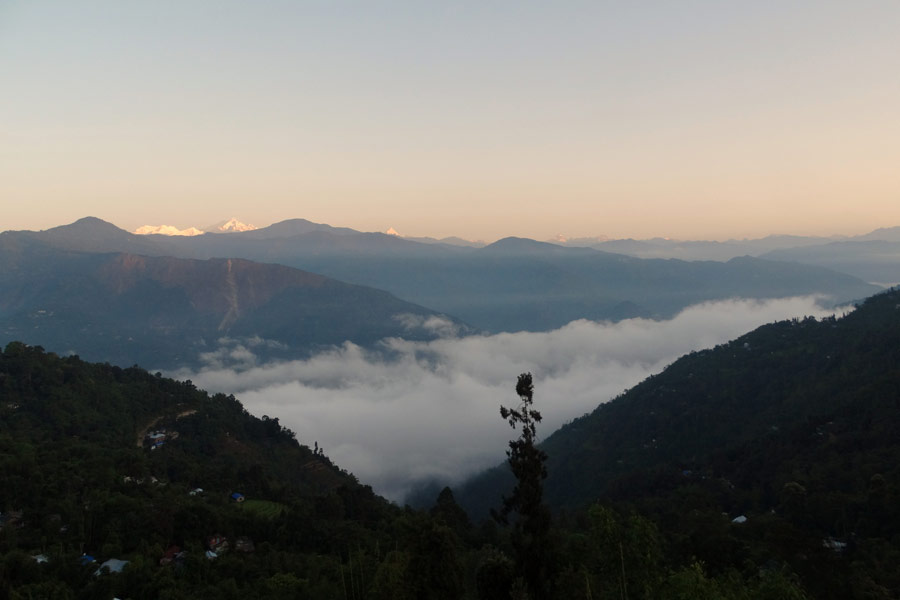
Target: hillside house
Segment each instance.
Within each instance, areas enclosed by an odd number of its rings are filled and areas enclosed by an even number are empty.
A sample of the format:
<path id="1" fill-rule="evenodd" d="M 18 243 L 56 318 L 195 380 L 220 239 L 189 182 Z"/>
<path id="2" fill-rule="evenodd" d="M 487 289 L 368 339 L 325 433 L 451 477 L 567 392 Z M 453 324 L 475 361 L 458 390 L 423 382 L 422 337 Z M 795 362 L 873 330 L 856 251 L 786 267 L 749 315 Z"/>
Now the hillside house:
<path id="1" fill-rule="evenodd" d="M 229 540 L 224 536 L 219 534 L 215 534 L 207 538 L 207 548 L 217 554 L 227 551 L 229 547 Z"/>
<path id="2" fill-rule="evenodd" d="M 99 576 L 105 571 L 109 573 L 121 573 L 124 568 L 130 562 L 126 560 L 114 559 L 109 559 L 102 563 L 99 568 L 94 574 L 95 576 Z"/>

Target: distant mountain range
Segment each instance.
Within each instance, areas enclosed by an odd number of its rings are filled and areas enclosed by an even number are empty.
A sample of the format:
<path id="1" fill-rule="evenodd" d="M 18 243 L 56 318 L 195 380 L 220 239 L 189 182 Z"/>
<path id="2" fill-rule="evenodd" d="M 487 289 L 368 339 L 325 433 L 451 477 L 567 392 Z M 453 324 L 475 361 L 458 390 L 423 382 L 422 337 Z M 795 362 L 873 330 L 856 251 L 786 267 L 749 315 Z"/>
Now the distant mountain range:
<path id="1" fill-rule="evenodd" d="M 773 260 L 788 261 L 819 266 L 847 273 L 853 273 L 864 280 L 890 286 L 900 283 L 900 241 L 864 239 L 844 241 L 775 250 L 763 254 L 762 258 Z"/>
<path id="2" fill-rule="evenodd" d="M 37 234 L 17 232 L 0 233 L 0 339 L 41 345 L 61 353 L 76 353 L 90 359 L 126 365 L 138 363 L 157 368 L 198 365 L 204 356 L 214 355 L 224 337 L 244 346 L 261 359 L 302 357 L 317 349 L 349 341 L 368 346 L 385 337 L 398 336 L 413 339 L 432 339 L 436 334 L 413 324 L 432 318 L 447 319 L 436 312 L 399 299 L 386 292 L 279 265 L 228 258 L 200 260 L 148 255 L 145 237 L 134 236 L 99 220 L 83 220 L 72 226 Z"/>
<path id="3" fill-rule="evenodd" d="M 707 260 L 726 261 L 736 257 L 745 256 L 815 265 L 846 273 L 880 285 L 892 285 L 900 282 L 900 227 L 879 228 L 864 235 L 852 236 L 816 237 L 785 235 L 774 235 L 757 239 L 729 240 L 725 242 L 676 240 L 657 238 L 644 240 L 624 239 L 612 240 L 597 238 L 555 239 L 555 243 L 572 247 L 587 247 L 642 258 L 673 258 L 685 260 Z"/>
<path id="4" fill-rule="evenodd" d="M 200 235 L 207 233 L 229 233 L 251 231 L 258 228 L 253 225 L 246 224 L 239 221 L 235 218 L 232 218 L 201 229 L 195 227 L 191 227 L 184 229 L 180 229 L 174 226 L 168 225 L 153 226 L 149 225 L 139 227 L 133 233 L 139 235 L 193 236 Z"/>
<path id="5" fill-rule="evenodd" d="M 610 239 L 606 237 L 592 237 L 570 238 L 560 235 L 546 242 L 556 245 L 577 248 L 588 248 L 640 258 L 676 259 L 690 261 L 727 261 L 735 257 L 752 256 L 775 260 L 817 265 L 856 276 L 870 282 L 889 285 L 900 281 L 900 226 L 877 229 L 869 233 L 855 236 L 818 236 L 774 235 L 752 239 L 732 239 L 723 241 L 685 240 L 662 238 L 638 239 Z M 133 233 L 141 235 L 194 236 L 206 233 L 228 233 L 252 231 L 258 228 L 233 218 L 201 229 L 191 227 L 183 230 L 169 225 L 140 227 Z M 295 228 L 293 235 L 312 231 L 328 231 L 361 234 L 355 230 L 316 224 L 302 219 L 293 219 L 267 227 L 266 237 L 280 237 L 287 234 L 283 225 L 292 223 Z M 467 248 L 480 248 L 490 245 L 485 242 L 468 240 L 458 237 L 437 238 L 404 236 L 391 228 L 384 234 L 407 241 Z"/>
<path id="6" fill-rule="evenodd" d="M 865 297 L 880 289 L 853 277 L 818 268 L 745 257 L 725 262 L 639 259 L 589 248 L 573 248 L 518 238 L 508 238 L 480 248 L 440 243 L 421 243 L 381 233 L 367 233 L 294 219 L 253 231 L 228 235 L 179 238 L 151 235 L 128 241 L 129 246 L 139 243 L 157 245 L 149 253 L 194 258 L 235 257 L 287 265 L 346 281 L 387 290 L 403 299 L 453 315 L 484 331 L 551 330 L 575 319 L 614 320 L 633 317 L 668 317 L 695 302 L 734 297 L 764 298 L 821 293 L 837 302 Z M 117 250 L 125 242 L 122 231 L 110 235 L 108 250 Z"/>
<path id="7" fill-rule="evenodd" d="M 149 235 L 154 234 L 172 236 L 189 236 L 202 235 L 206 233 L 204 230 L 193 227 L 190 227 L 186 229 L 178 229 L 177 227 L 168 225 L 154 226 L 147 225 L 138 228 L 133 233 L 137 235 Z"/>
<path id="8" fill-rule="evenodd" d="M 166 256 L 204 260 L 225 257 L 285 265 L 344 281 L 386 290 L 399 298 L 456 317 L 478 329 L 489 332 L 554 329 L 575 319 L 612 320 L 634 317 L 666 318 L 693 303 L 735 297 L 764 298 L 819 294 L 837 303 L 865 297 L 880 289 L 851 276 L 818 267 L 746 257 L 735 258 L 726 262 L 643 259 L 586 248 L 574 248 L 519 238 L 507 238 L 481 248 L 439 243 L 420 243 L 385 234 L 368 233 L 295 219 L 250 231 L 188 237 L 156 235 L 133 235 L 99 219 L 86 218 L 69 225 L 38 232 L 8 232 L 2 235 L 35 240 L 55 248 L 83 252 L 124 252 L 149 256 Z"/>

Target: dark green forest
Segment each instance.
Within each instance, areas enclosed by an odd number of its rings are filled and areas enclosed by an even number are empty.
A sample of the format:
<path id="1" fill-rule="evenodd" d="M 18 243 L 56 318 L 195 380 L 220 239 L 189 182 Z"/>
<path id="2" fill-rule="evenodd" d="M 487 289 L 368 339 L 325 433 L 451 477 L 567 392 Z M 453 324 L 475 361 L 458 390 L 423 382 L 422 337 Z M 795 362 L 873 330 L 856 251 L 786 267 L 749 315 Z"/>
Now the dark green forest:
<path id="1" fill-rule="evenodd" d="M 714 599 L 899 598 L 900 582 L 900 292 L 876 295 L 844 318 L 788 321 L 765 326 L 731 343 L 686 356 L 661 373 L 554 434 L 536 449 L 532 443 L 541 436 L 539 412 L 520 433 L 511 429 L 510 463 L 528 456 L 528 467 L 515 470 L 518 478 L 486 476 L 454 492 L 445 488 L 423 511 L 393 505 L 332 463 L 313 440 L 299 440 L 274 417 L 255 418 L 233 397 L 213 394 L 141 369 L 89 363 L 16 342 L 8 344 L 0 357 L 0 598 L 332 598 L 336 599 L 705 598 Z M 495 399 L 499 409 L 527 396 L 529 404 L 501 411 L 531 415 L 553 401 L 510 377 L 509 397 Z M 503 498 L 505 481 L 528 490 L 527 501 Z"/>
<path id="2" fill-rule="evenodd" d="M 900 589 L 900 292 L 890 291 L 871 297 L 843 318 L 797 319 L 769 324 L 717 348 L 687 354 L 663 371 L 549 436 L 540 446 L 548 455 L 544 498 L 557 514 L 575 514 L 594 502 L 649 519 L 664 537 L 670 562 L 692 555 L 704 565 L 705 572 L 720 578 L 736 568 L 744 573 L 772 568 L 792 574 L 812 598 L 899 598 Z M 485 515 L 513 483 L 508 468 L 500 466 L 470 481 L 456 491 L 460 503 L 473 515 Z"/>

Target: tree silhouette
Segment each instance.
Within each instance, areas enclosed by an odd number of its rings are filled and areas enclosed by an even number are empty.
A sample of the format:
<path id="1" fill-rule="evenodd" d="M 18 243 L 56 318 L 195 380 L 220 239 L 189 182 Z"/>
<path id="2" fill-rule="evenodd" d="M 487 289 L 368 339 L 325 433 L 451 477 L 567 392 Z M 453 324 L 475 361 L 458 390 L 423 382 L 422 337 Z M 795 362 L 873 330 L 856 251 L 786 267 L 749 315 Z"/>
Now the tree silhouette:
<path id="1" fill-rule="evenodd" d="M 513 522 L 512 542 L 515 552 L 517 574 L 525 581 L 532 598 L 540 599 L 548 596 L 551 564 L 549 545 L 551 518 L 549 509 L 543 502 L 543 481 L 547 475 L 545 464 L 547 455 L 536 446 L 536 424 L 542 420 L 540 412 L 533 408 L 533 386 L 531 373 L 520 374 L 515 388 L 521 402 L 517 408 L 507 408 L 501 405 L 500 413 L 513 429 L 520 428 L 520 438 L 509 441 L 508 462 L 517 482 L 510 497 L 503 497 L 503 505 L 499 513 L 492 513 L 498 521 L 508 525 L 510 513 L 516 513 L 517 517 Z"/>

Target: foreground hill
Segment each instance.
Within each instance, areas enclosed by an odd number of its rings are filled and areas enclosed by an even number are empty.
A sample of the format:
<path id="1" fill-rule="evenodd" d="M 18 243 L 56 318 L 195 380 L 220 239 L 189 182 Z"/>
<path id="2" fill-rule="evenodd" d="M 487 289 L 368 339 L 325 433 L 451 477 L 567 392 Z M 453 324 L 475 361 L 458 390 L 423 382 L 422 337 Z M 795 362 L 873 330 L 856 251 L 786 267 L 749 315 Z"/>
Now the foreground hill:
<path id="1" fill-rule="evenodd" d="M 475 572 L 509 564 L 496 529 L 488 540 L 476 538 L 448 489 L 430 514 L 395 507 L 331 463 L 313 439 L 302 444 L 273 417 L 253 418 L 233 396 L 208 395 L 188 381 L 178 382 L 140 369 L 88 363 L 74 356 L 63 357 L 14 341 L 0 352 L 0 598 L 61 600 L 127 598 L 234 600 L 261 598 L 280 600 L 462 598 L 503 598 L 489 591 L 476 592 Z"/>
<path id="2" fill-rule="evenodd" d="M 598 500 L 626 503 L 653 517 L 681 552 L 691 552 L 713 570 L 740 563 L 763 565 L 770 560 L 789 564 L 816 598 L 872 597 L 897 598 L 900 588 L 900 474 L 900 291 L 891 291 L 874 296 L 844 318 L 792 320 L 764 326 L 725 345 L 686 356 L 614 400 L 555 432 L 541 445 L 549 457 L 545 497 L 554 508 L 578 509 Z M 468 483 L 459 492 L 463 504 L 476 513 L 495 505 L 510 481 L 505 468 L 498 468 Z"/>
<path id="3" fill-rule="evenodd" d="M 30 240 L 18 244 L 0 236 L 0 341 L 20 340 L 92 359 L 123 365 L 139 363 L 162 369 L 199 364 L 203 358 L 217 361 L 222 337 L 244 348 L 243 360 L 301 357 L 323 346 L 340 344 L 348 340 L 366 346 L 391 335 L 413 339 L 430 339 L 435 333 L 414 325 L 437 315 L 434 311 L 403 301 L 383 291 L 342 282 L 289 267 L 237 259 L 192 260 L 117 253 L 89 253 L 62 250 Z"/>
<path id="4" fill-rule="evenodd" d="M 559 479 L 551 481 L 547 491 L 554 504 L 578 503 L 615 490 L 615 479 L 638 470 L 671 463 L 693 471 L 708 468 L 709 456 L 765 439 L 780 444 L 795 435 L 812 435 L 827 452 L 836 432 L 850 428 L 865 436 L 875 434 L 900 415 L 897 397 L 892 391 L 900 386 L 900 292 L 889 292 L 872 297 L 853 312 L 839 319 L 784 321 L 762 327 L 727 344 L 685 356 L 658 375 L 648 379 L 620 397 L 564 427 L 547 439 L 545 445 Z M 571 481 L 571 487 L 562 471 L 589 474 Z M 855 474 L 867 482 L 876 472 Z M 882 464 L 882 468 L 894 471 L 898 466 Z"/>
<path id="5" fill-rule="evenodd" d="M 519 238 L 507 238 L 482 248 L 420 243 L 380 233 L 366 233 L 294 219 L 249 232 L 188 237 L 136 236 L 103 221 L 88 218 L 69 225 L 41 232 L 6 232 L 0 239 L 33 240 L 57 248 L 84 251 L 121 252 L 200 259 L 230 257 L 286 265 L 345 281 L 386 290 L 401 299 L 457 317 L 483 332 L 553 330 L 576 319 L 617 320 L 634 317 L 668 318 L 693 303 L 734 297 L 769 298 L 819 294 L 837 304 L 861 298 L 882 289 L 849 275 L 814 266 L 742 257 L 723 262 L 643 259 L 586 248 L 571 248 Z"/>
<path id="6" fill-rule="evenodd" d="M 516 537 L 490 521 L 475 530 L 445 488 L 428 514 L 392 506 L 334 466 L 320 451 L 301 444 L 274 417 L 252 418 L 233 397 L 207 395 L 188 382 L 178 382 L 138 369 L 86 363 L 13 342 L 0 356 L 0 598 L 200 598 L 212 600 L 251 598 L 509 599 L 522 596 Z M 804 583 L 811 590 L 840 583 L 848 570 L 798 527 L 779 530 L 777 536 L 756 540 L 750 552 L 740 531 L 729 530 L 710 492 L 701 486 L 684 497 L 662 501 L 666 509 L 691 511 L 688 520 L 666 513 L 655 523 L 644 516 L 600 505 L 574 513 L 551 531 L 539 598 L 560 599 L 621 596 L 627 586 L 628 598 L 673 600 L 687 598 L 806 598 L 792 572 L 790 548 L 822 563 L 823 579 Z M 895 492 L 889 471 L 873 480 L 871 510 L 888 536 Z M 872 555 L 853 548 L 853 577 L 869 576 L 869 591 L 886 582 L 877 566 L 858 562 Z M 890 597 L 848 592 L 846 583 L 816 597 Z M 883 565 L 894 565 L 889 542 L 876 546 Z M 746 532 L 766 533 L 764 517 Z"/>
<path id="7" fill-rule="evenodd" d="M 288 564 L 340 573 L 340 553 L 352 539 L 368 541 L 373 535 L 364 522 L 379 519 L 389 506 L 318 452 L 300 444 L 276 419 L 250 417 L 233 397 L 210 396 L 191 385 L 152 375 L 140 369 L 85 363 L 75 357 L 62 358 L 17 342 L 8 344 L 0 359 L 0 596 L 13 598 L 228 597 L 226 588 L 216 589 L 219 580 L 258 588 L 257 598 L 278 590 L 279 581 L 270 579 Z M 207 549 L 224 546 L 210 538 L 228 539 L 233 553 L 237 539 L 245 540 L 236 557 L 229 555 L 214 563 L 203 557 Z M 113 579 L 93 575 L 108 559 L 129 561 L 124 574 Z M 280 582 L 288 592 L 310 591 L 315 597 L 315 587 L 295 577 Z M 338 590 L 323 579 L 317 584 L 323 592 Z M 242 494 L 243 503 L 230 499 L 234 493 Z M 313 552 L 327 555 L 316 560 Z"/>
<path id="8" fill-rule="evenodd" d="M 146 479 L 152 477 L 182 485 L 259 494 L 265 492 L 279 501 L 295 495 L 320 494 L 341 486 L 355 485 L 355 480 L 308 447 L 297 444 L 291 432 L 281 427 L 276 419 L 251 417 L 233 397 L 210 396 L 187 382 L 179 382 L 132 367 L 124 369 L 106 364 L 85 363 L 77 357 L 58 357 L 39 348 L 12 341 L 0 355 L 0 388 L 3 400 L 0 410 L 0 439 L 4 440 L 2 508 L 46 503 L 58 507 L 60 493 L 74 499 L 91 497 L 96 491 L 122 487 L 123 478 Z M 167 429 L 171 442 L 164 452 L 150 452 L 148 433 Z M 177 444 L 171 433 L 178 429 Z"/>

